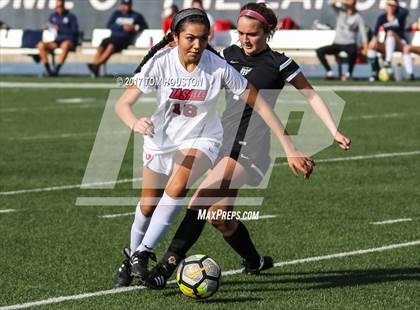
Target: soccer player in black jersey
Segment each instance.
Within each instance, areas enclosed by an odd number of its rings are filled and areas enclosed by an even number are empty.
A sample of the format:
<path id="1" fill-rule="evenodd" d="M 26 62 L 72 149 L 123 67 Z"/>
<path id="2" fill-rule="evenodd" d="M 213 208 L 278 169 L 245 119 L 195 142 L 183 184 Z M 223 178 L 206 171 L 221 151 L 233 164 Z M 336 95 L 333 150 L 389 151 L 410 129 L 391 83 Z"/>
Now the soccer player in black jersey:
<path id="1" fill-rule="evenodd" d="M 218 210 L 231 211 L 239 188 L 245 184 L 258 185 L 267 171 L 270 161 L 269 153 L 270 143 L 269 129 L 257 115 L 252 115 L 252 108 L 236 103 L 240 99 L 228 93 L 227 98 L 227 106 L 222 119 L 224 134 L 223 145 L 218 162 L 194 194 L 184 218 L 163 258 L 150 272 L 145 281 L 146 285 L 152 288 L 165 288 L 167 280 L 201 234 L 206 221 L 198 219 L 198 209 L 207 208 L 210 213 Z M 343 150 L 350 148 L 350 140 L 339 132 L 325 104 L 306 79 L 295 62 L 283 54 L 271 50 L 267 42 L 276 29 L 277 19 L 272 10 L 261 4 L 247 3 L 241 10 L 237 26 L 241 47 L 235 45 L 227 48 L 221 52 L 222 56 L 254 85 L 259 90 L 272 90 L 264 99 L 273 107 L 282 88 L 287 81 L 302 93 Z M 235 219 L 229 220 L 217 219 L 210 222 L 222 233 L 225 240 L 244 260 L 244 273 L 256 274 L 273 266 L 272 257 L 259 255 L 246 228 L 241 221 Z M 309 177 L 314 162 L 309 158 L 311 170 L 305 177 Z M 287 156 L 291 156 L 291 150 L 285 150 Z M 291 167 L 293 174 L 298 175 L 297 171 Z"/>

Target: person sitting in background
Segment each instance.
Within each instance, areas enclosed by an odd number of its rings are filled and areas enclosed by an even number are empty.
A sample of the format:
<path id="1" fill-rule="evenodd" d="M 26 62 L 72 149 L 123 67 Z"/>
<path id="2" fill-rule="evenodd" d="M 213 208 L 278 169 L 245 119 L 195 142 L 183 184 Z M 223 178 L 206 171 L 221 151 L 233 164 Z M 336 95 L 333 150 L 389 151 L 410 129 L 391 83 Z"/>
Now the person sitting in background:
<path id="1" fill-rule="evenodd" d="M 351 79 L 358 52 L 358 47 L 357 45 L 359 34 L 362 38 L 363 46 L 365 52 L 367 49 L 368 39 L 365 30 L 365 25 L 362 17 L 357 11 L 356 6 L 357 0 L 335 0 L 331 3 L 338 14 L 336 29 L 336 34 L 332 45 L 322 47 L 316 50 L 317 55 L 321 63 L 327 72 L 326 73 L 326 78 L 330 79 L 334 78 L 334 74 L 324 55 L 331 54 L 338 55 L 341 51 L 345 51 L 348 56 L 349 65 L 348 72 L 340 78 L 343 80 Z"/>
<path id="2" fill-rule="evenodd" d="M 55 12 L 51 14 L 48 20 L 48 25 L 44 28 L 49 30 L 55 37 L 54 41 L 50 42 L 38 42 L 39 55 L 41 62 L 44 64 L 47 76 L 57 76 L 68 55 L 69 52 L 77 46 L 79 31 L 77 17 L 72 13 L 65 9 L 65 0 L 57 0 L 56 5 Z M 62 51 L 57 60 L 55 68 L 51 68 L 48 58 L 48 52 L 52 52 L 59 47 Z"/>
<path id="3" fill-rule="evenodd" d="M 179 10 L 177 6 L 178 5 L 173 4 L 169 7 L 165 8 L 163 12 L 162 13 L 163 22 L 162 23 L 162 29 L 165 36 L 169 31 L 172 23 L 173 18 L 177 13 Z"/>
<path id="4" fill-rule="evenodd" d="M 11 27 L 2 21 L 0 19 L 0 29 L 3 30 L 9 30 Z"/>
<path id="5" fill-rule="evenodd" d="M 385 55 L 385 60 L 383 64 L 384 67 L 391 67 L 392 58 L 394 51 L 402 51 L 404 55 L 404 60 L 405 68 L 410 80 L 414 80 L 413 69 L 413 62 L 409 50 L 408 44 L 405 35 L 405 28 L 409 11 L 399 6 L 398 0 L 386 0 L 386 12 L 378 17 L 374 31 L 374 35 L 369 44 L 368 56 L 372 67 L 372 74 L 370 78 L 370 81 L 378 80 L 379 66 L 377 51 Z M 385 31 L 385 42 L 381 43 L 378 38 L 379 31 L 381 30 Z"/>
<path id="6" fill-rule="evenodd" d="M 128 47 L 134 40 L 137 33 L 138 32 L 148 28 L 148 26 L 143 16 L 139 13 L 132 10 L 132 0 L 121 0 L 121 2 L 118 10 L 113 13 L 107 24 L 107 28 L 111 29 L 112 33 L 110 37 L 103 40 L 97 50 L 97 52 L 92 63 L 86 64 L 95 78 L 99 75 L 100 66 L 106 63 L 112 54 L 119 52 Z"/>

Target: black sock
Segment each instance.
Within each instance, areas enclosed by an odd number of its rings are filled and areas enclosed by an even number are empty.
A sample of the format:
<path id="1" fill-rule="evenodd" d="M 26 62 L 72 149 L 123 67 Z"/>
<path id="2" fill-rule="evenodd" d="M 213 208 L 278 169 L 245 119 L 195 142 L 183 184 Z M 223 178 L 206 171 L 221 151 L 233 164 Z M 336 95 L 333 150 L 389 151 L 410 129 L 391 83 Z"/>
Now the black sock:
<path id="1" fill-rule="evenodd" d="M 198 219 L 198 211 L 190 209 L 187 209 L 185 216 L 183 220 L 177 230 L 165 255 L 164 256 L 163 260 L 168 262 L 176 266 L 184 258 L 186 254 L 198 239 L 202 232 L 206 222 L 205 220 Z"/>
<path id="2" fill-rule="evenodd" d="M 370 58 L 370 61 L 372 70 L 372 74 L 373 76 L 377 76 L 377 75 L 379 71 L 379 64 L 378 57 L 373 57 L 375 58 Z"/>
<path id="3" fill-rule="evenodd" d="M 46 71 L 50 76 L 52 73 L 51 68 L 49 63 L 45 63 L 44 66 L 46 70 Z"/>
<path id="4" fill-rule="evenodd" d="M 55 68 L 55 74 L 59 75 L 58 74 L 62 66 L 62 64 L 58 64 Z"/>
<path id="5" fill-rule="evenodd" d="M 238 221 L 238 227 L 236 231 L 235 231 L 233 235 L 228 237 L 224 236 L 224 240 L 244 259 L 245 259 L 248 267 L 252 269 L 257 269 L 260 265 L 260 256 L 257 251 L 251 239 L 248 231 L 241 221 Z"/>

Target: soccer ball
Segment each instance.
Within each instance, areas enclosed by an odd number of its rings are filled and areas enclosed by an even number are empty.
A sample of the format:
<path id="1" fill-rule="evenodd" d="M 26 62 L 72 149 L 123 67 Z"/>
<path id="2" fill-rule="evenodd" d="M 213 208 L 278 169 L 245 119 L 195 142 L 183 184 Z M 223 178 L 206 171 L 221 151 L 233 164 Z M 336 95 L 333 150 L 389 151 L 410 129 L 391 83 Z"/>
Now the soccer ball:
<path id="1" fill-rule="evenodd" d="M 201 299 L 207 298 L 213 295 L 218 289 L 220 282 L 221 274 L 221 270 L 217 263 L 211 258 L 208 255 L 192 255 L 182 261 L 177 271 L 176 280 L 181 291 L 185 295 L 192 298 Z"/>
<path id="2" fill-rule="evenodd" d="M 378 76 L 379 80 L 383 82 L 386 82 L 393 78 L 393 71 L 391 67 L 384 67 L 380 69 Z"/>

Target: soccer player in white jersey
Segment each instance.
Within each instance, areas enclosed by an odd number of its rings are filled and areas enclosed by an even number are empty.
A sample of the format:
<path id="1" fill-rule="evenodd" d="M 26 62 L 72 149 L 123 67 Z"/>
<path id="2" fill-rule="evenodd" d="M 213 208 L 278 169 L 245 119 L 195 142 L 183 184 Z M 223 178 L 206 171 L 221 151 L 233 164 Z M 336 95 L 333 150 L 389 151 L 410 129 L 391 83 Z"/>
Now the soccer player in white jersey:
<path id="1" fill-rule="evenodd" d="M 273 259 L 269 256 L 261 256 L 256 249 L 245 225 L 237 218 L 223 218 L 217 214 L 225 214 L 232 211 L 239 188 L 246 184 L 256 186 L 261 182 L 270 164 L 270 132 L 263 120 L 254 114 L 251 106 L 238 103 L 239 98 L 227 92 L 226 99 L 226 107 L 222 119 L 224 134 L 222 146 L 217 163 L 196 191 L 188 207 L 186 214 L 161 261 L 151 270 L 145 282 L 148 287 L 159 289 L 164 288 L 168 279 L 200 235 L 205 225 L 205 220 L 199 218 L 199 209 L 207 209 L 211 216 L 209 222 L 222 234 L 224 239 L 243 260 L 245 274 L 257 274 L 273 266 Z M 306 99 L 328 129 L 340 147 L 345 150 L 350 148 L 350 140 L 339 132 L 325 104 L 306 79 L 300 68 L 293 60 L 282 53 L 271 50 L 267 43 L 277 27 L 277 18 L 272 10 L 261 4 L 249 3 L 241 8 L 237 25 L 241 47 L 233 45 L 220 52 L 226 60 L 252 83 L 270 106 L 274 107 L 280 93 L 286 82 L 294 86 Z M 293 156 L 286 150 L 287 157 Z"/>
<path id="2" fill-rule="evenodd" d="M 227 88 L 255 110 L 272 130 L 288 154 L 288 160 L 291 168 L 308 176 L 312 169 L 312 160 L 296 151 L 277 116 L 252 85 L 224 60 L 209 50 L 208 41 L 210 26 L 207 16 L 203 11 L 196 9 L 187 9 L 181 11 L 175 16 L 171 28 L 171 32 L 164 39 L 151 49 L 138 68 L 139 73 L 133 78 L 138 84 L 126 90 L 116 105 L 116 111 L 121 120 L 136 133 L 145 135 L 143 180 L 140 203 L 136 208 L 135 218 L 132 226 L 130 243 L 131 253 L 124 253 L 130 257 L 125 260 L 114 278 L 114 286 L 126 286 L 130 284 L 133 276 L 142 280 L 147 274 L 147 265 L 150 258 L 155 259 L 153 249 L 164 235 L 184 205 L 183 201 L 189 186 L 215 163 L 223 137 L 222 124 L 216 113 L 217 96 L 222 88 Z M 148 93 L 157 90 L 158 106 L 157 110 L 151 118 L 142 117 L 138 119 L 134 114 L 131 107 L 143 93 Z M 182 80 L 186 78 L 194 83 L 199 79 L 199 86 L 173 86 L 165 80 Z M 176 47 L 157 52 L 173 40 L 177 43 Z"/>

